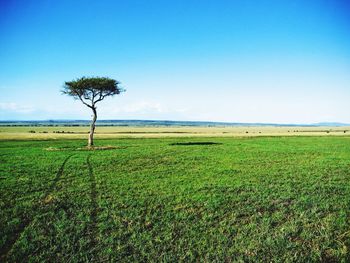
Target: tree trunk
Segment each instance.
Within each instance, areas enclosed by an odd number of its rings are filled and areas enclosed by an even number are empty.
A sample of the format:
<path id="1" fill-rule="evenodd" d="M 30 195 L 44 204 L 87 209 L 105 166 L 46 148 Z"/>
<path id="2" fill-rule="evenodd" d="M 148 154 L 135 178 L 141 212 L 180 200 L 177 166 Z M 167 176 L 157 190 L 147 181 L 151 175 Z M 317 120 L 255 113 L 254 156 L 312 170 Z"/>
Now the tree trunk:
<path id="1" fill-rule="evenodd" d="M 90 125 L 90 130 L 88 142 L 88 147 L 92 147 L 94 144 L 93 139 L 95 128 L 95 124 L 97 117 L 97 113 L 96 108 L 92 108 L 93 114 L 93 118 Z"/>

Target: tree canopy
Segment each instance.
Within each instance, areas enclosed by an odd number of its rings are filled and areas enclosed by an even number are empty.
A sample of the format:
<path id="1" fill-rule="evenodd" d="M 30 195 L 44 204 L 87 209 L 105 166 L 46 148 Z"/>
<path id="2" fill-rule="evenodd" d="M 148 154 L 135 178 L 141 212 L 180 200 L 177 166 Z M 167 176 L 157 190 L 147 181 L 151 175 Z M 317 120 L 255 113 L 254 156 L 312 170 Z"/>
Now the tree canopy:
<path id="1" fill-rule="evenodd" d="M 72 81 L 65 82 L 63 88 L 62 93 L 69 95 L 75 98 L 75 99 L 79 99 L 82 103 L 91 108 L 96 108 L 95 104 L 104 99 L 105 97 L 119 94 L 124 91 L 123 89 L 118 86 L 121 83 L 116 80 L 105 77 L 91 77 L 89 78 L 83 77 Z"/>

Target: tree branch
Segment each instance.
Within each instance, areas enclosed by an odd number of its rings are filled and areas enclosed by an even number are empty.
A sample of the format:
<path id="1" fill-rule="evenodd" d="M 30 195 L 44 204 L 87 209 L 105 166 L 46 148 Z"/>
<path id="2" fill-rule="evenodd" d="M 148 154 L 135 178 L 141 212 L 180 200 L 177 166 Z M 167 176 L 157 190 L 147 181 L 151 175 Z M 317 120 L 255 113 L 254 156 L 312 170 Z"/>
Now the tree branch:
<path id="1" fill-rule="evenodd" d="M 103 100 L 106 96 L 109 96 L 113 94 L 113 92 L 111 91 L 109 92 L 104 95 L 103 96 L 101 91 L 99 98 L 100 99 L 98 99 L 93 103 L 96 103 Z"/>
<path id="2" fill-rule="evenodd" d="M 92 109 L 94 109 L 94 107 L 93 106 L 88 104 L 84 101 L 83 100 L 80 95 L 79 97 L 78 95 L 78 97 L 82 103 Z"/>

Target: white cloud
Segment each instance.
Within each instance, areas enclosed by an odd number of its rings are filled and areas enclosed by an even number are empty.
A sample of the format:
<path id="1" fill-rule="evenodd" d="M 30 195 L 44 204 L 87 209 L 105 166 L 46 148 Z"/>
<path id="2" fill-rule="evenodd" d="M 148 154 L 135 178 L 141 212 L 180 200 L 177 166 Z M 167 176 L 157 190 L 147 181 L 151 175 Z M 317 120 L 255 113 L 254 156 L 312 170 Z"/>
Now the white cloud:
<path id="1" fill-rule="evenodd" d="M 143 101 L 139 102 L 132 103 L 131 105 L 126 105 L 126 106 L 122 108 L 122 112 L 132 113 L 136 113 L 138 112 L 142 113 L 151 112 L 156 112 L 160 113 L 167 112 L 167 109 L 164 107 L 159 103 Z"/>
<path id="2" fill-rule="evenodd" d="M 127 119 L 136 119 L 140 118 L 145 119 L 156 119 L 183 118 L 185 113 L 188 111 L 184 108 L 179 108 L 152 100 L 134 100 L 132 101 L 121 101 L 117 104 L 111 101 L 102 104 L 102 102 L 98 107 L 98 114 L 100 118 L 105 119 L 120 119 L 118 118 Z"/>
<path id="3" fill-rule="evenodd" d="M 31 106 L 27 105 L 23 105 L 12 102 L 0 102 L 0 110 L 7 111 L 9 111 L 19 113 L 31 113 L 35 111 L 35 109 Z"/>
<path id="4" fill-rule="evenodd" d="M 121 105 L 116 106 L 113 104 L 101 105 L 101 109 L 105 112 L 116 113 L 133 113 L 137 114 L 156 113 L 162 114 L 165 113 L 184 112 L 187 110 L 185 109 L 176 109 L 170 108 L 158 102 L 150 101 L 135 101 L 128 104 L 124 103 Z"/>
<path id="5" fill-rule="evenodd" d="M 0 102 L 0 119 L 80 119 L 89 119 L 91 114 L 91 110 L 79 102 L 71 101 L 58 101 L 49 104 L 45 101 L 38 101 L 38 103 L 35 107 L 24 103 L 6 102 Z M 182 118 L 186 115 L 187 109 L 174 107 L 152 100 L 134 100 L 130 101 L 122 101 L 117 104 L 113 101 L 107 101 L 98 105 L 98 117 L 102 119 L 119 119 L 117 118 L 131 119 L 144 118 L 157 119 Z"/>

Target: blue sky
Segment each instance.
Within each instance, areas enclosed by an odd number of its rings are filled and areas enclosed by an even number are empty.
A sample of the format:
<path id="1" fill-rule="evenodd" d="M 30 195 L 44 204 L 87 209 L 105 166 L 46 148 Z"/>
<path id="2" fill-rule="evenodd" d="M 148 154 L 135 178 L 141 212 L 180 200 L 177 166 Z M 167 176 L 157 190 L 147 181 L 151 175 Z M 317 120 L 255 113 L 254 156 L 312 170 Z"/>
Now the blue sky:
<path id="1" fill-rule="evenodd" d="M 32 119 L 89 119 L 91 114 L 87 107 L 69 97 L 60 94 L 63 83 L 82 76 L 107 76 L 119 80 L 127 91 L 121 95 L 101 102 L 98 109 L 100 119 L 152 119 L 293 123 L 309 123 L 325 121 L 350 122 L 350 4 L 342 0 L 248 1 L 207 1 L 203 0 L 145 1 L 126 0 L 122 1 L 20 1 L 2 0 L 0 7 L 0 120 Z"/>

